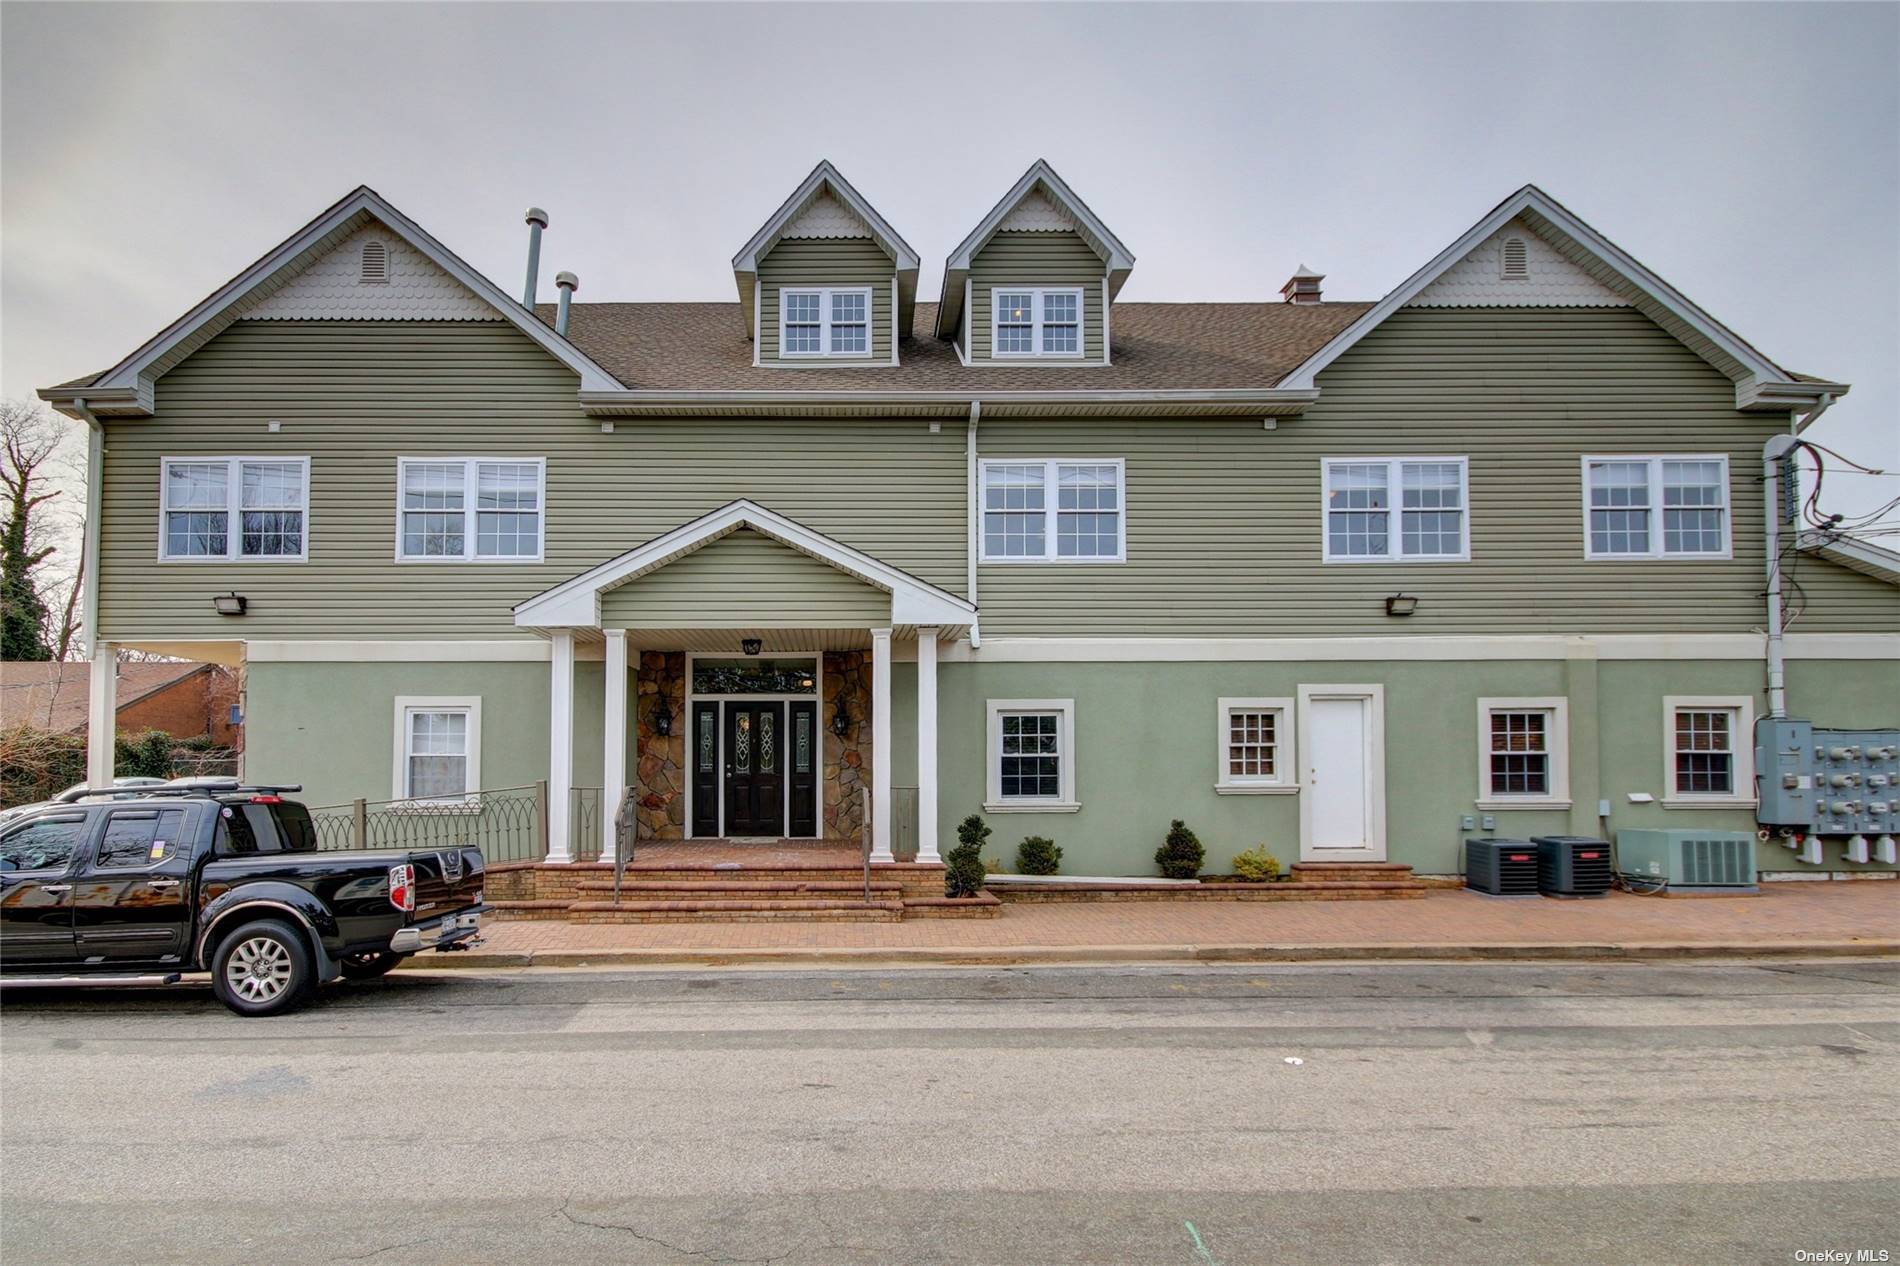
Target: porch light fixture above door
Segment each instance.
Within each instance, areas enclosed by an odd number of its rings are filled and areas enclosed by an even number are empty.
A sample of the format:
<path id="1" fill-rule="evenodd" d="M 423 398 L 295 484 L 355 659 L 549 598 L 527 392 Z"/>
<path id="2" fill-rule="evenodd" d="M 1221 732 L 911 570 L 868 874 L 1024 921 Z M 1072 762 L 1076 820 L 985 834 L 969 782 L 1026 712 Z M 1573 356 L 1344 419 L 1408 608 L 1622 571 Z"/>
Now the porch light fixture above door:
<path id="1" fill-rule="evenodd" d="M 1419 598 L 1415 596 L 1399 593 L 1385 598 L 1385 611 L 1388 616 L 1399 617 L 1410 617 L 1417 608 Z"/>
<path id="2" fill-rule="evenodd" d="M 225 595 L 215 595 L 213 599 L 214 608 L 218 614 L 226 616 L 242 616 L 247 612 L 248 598 L 233 591 Z"/>

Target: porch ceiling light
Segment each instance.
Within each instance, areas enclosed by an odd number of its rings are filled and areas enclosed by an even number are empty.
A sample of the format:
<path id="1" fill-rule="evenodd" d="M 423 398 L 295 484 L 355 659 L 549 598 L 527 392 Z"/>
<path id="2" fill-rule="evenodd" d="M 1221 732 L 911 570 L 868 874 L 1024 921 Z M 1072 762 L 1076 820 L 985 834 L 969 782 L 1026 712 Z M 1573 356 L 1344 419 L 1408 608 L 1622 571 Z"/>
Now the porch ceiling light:
<path id="1" fill-rule="evenodd" d="M 1385 598 L 1385 611 L 1388 616 L 1399 617 L 1410 617 L 1415 611 L 1419 601 L 1418 597 L 1399 593 Z"/>
<path id="2" fill-rule="evenodd" d="M 757 638 L 742 639 L 741 647 L 744 654 L 748 656 L 756 656 L 760 654 L 762 649 L 762 640 Z"/>
<path id="3" fill-rule="evenodd" d="M 247 612 L 248 598 L 234 591 L 224 595 L 216 595 L 213 599 L 214 608 L 218 614 L 226 616 L 242 616 Z"/>

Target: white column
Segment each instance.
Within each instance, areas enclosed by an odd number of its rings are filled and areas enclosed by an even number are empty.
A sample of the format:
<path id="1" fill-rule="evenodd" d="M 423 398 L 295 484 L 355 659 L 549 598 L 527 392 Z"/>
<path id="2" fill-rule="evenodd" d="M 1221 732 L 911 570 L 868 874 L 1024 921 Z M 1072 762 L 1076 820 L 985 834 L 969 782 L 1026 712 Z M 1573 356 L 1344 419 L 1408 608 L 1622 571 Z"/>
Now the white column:
<path id="1" fill-rule="evenodd" d="M 872 862 L 893 862 L 891 797 L 892 793 L 891 656 L 891 628 L 871 629 L 873 656 L 872 703 Z"/>
<path id="2" fill-rule="evenodd" d="M 918 742 L 918 863 L 935 863 L 940 861 L 938 841 L 938 779 L 937 756 L 938 701 L 937 680 L 938 654 L 938 628 L 927 627 L 918 629 L 917 708 Z"/>
<path id="3" fill-rule="evenodd" d="M 549 787 L 548 824 L 549 852 L 546 860 L 551 863 L 573 862 L 570 809 L 573 774 L 573 717 L 574 639 L 572 631 L 560 630 L 553 633 L 551 650 Z"/>
<path id="4" fill-rule="evenodd" d="M 93 788 L 110 788 L 114 779 L 116 716 L 116 644 L 99 640 L 93 644 L 93 656 L 90 667 L 86 785 Z"/>
<path id="5" fill-rule="evenodd" d="M 628 685 L 628 648 L 625 630 L 607 630 L 605 657 L 605 721 L 604 752 L 605 762 L 601 811 L 602 823 L 601 862 L 611 863 L 616 860 L 617 840 L 616 819 L 626 788 L 626 764 Z"/>

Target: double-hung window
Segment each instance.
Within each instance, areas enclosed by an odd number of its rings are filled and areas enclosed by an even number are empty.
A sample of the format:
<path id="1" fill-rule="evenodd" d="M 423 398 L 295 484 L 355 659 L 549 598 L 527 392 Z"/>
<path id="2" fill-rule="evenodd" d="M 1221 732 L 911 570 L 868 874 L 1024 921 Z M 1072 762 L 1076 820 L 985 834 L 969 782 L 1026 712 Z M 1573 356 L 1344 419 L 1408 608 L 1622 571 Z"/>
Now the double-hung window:
<path id="1" fill-rule="evenodd" d="M 789 357 L 812 356 L 870 356 L 871 288 L 782 289 L 780 296 L 780 354 Z"/>
<path id="2" fill-rule="evenodd" d="M 1222 795 L 1297 790 L 1293 779 L 1294 759 L 1291 728 L 1292 700 L 1283 698 L 1234 698 L 1220 697 L 1217 710 L 1219 767 L 1215 790 Z"/>
<path id="3" fill-rule="evenodd" d="M 1750 696 L 1671 696 L 1665 698 L 1666 806 L 1722 803 L 1738 805 L 1755 803 L 1752 739 L 1754 702 Z"/>
<path id="4" fill-rule="evenodd" d="M 1327 459 L 1322 463 L 1325 494 L 1324 561 L 1328 562 L 1462 561 L 1469 559 L 1468 466 L 1464 457 Z"/>
<path id="5" fill-rule="evenodd" d="M 160 558 L 164 561 L 220 561 L 295 562 L 307 559 L 309 458 L 164 458 L 161 462 L 161 511 Z"/>
<path id="6" fill-rule="evenodd" d="M 545 484 L 545 459 L 497 458 L 404 458 L 398 462 L 399 500 L 398 559 L 405 561 L 540 561 L 543 552 Z"/>
<path id="7" fill-rule="evenodd" d="M 1729 555 L 1728 471 L 1726 455 L 1584 457 L 1585 535 L 1586 559 L 1724 558 Z"/>
<path id="8" fill-rule="evenodd" d="M 1536 698 L 1485 698 L 1478 700 L 1479 766 L 1478 805 L 1487 809 L 1534 808 L 1566 808 L 1570 806 L 1567 763 L 1567 700 L 1561 697 Z"/>
<path id="9" fill-rule="evenodd" d="M 1075 795 L 1074 746 L 1074 701 L 1069 699 L 988 701 L 987 783 L 986 812 L 1075 812 L 1079 807 Z"/>
<path id="10" fill-rule="evenodd" d="M 1083 290 L 1079 288 L 996 288 L 992 293 L 992 357 L 1080 357 L 1083 347 Z"/>
<path id="11" fill-rule="evenodd" d="M 1119 562 L 1125 558 L 1124 465 L 1121 459 L 1077 460 L 983 460 L 982 464 L 982 559 L 987 562 Z"/>
<path id="12" fill-rule="evenodd" d="M 396 700 L 394 799 L 425 807 L 469 805 L 479 790 L 481 700 L 477 697 L 401 697 Z"/>

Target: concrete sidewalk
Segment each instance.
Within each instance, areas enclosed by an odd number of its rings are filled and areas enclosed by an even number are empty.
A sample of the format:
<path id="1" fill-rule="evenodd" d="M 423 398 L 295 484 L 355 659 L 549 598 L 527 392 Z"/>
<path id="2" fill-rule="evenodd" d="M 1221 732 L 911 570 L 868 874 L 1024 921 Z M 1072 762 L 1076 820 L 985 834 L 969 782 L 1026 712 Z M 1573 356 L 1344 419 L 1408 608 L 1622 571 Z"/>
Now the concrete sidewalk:
<path id="1" fill-rule="evenodd" d="M 1498 899 L 1460 890 L 1435 891 L 1420 900 L 1375 902 L 1011 904 L 994 920 L 914 920 L 900 923 L 745 923 L 586 925 L 549 921 L 492 922 L 479 949 L 457 954 L 427 954 L 411 961 L 414 968 L 772 963 L 992 963 L 1152 961 L 1281 961 L 1383 958 L 1594 958 L 1900 955 L 1900 881 L 1765 884 L 1760 897 L 1667 899 L 1615 893 L 1596 900 Z"/>

